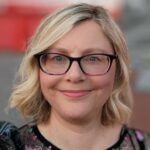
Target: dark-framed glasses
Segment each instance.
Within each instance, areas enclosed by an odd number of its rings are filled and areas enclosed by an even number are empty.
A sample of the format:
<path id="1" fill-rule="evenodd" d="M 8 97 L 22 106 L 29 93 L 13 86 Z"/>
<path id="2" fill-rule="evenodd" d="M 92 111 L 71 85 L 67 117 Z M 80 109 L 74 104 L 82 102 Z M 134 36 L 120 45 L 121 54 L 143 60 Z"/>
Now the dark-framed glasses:
<path id="1" fill-rule="evenodd" d="M 110 54 L 98 53 L 90 54 L 79 57 L 71 57 L 63 54 L 57 53 L 40 53 L 42 54 L 37 54 L 36 57 L 37 57 L 40 68 L 44 73 L 51 75 L 62 75 L 66 73 L 67 73 L 71 66 L 74 61 L 78 62 L 78 64 L 83 73 L 84 73 L 87 75 L 93 76 L 102 75 L 106 74 L 110 69 L 112 65 L 113 59 L 114 61 L 117 57 L 116 55 Z"/>

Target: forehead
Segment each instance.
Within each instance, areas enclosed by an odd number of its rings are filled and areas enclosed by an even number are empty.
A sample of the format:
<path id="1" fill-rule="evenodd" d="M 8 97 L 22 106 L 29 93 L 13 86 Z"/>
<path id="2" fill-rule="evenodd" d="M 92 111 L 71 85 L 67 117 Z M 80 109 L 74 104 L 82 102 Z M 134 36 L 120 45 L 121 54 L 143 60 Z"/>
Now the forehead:
<path id="1" fill-rule="evenodd" d="M 100 49 L 104 51 L 106 51 L 105 50 L 109 52 L 113 51 L 112 46 L 110 43 L 110 42 L 106 36 L 105 35 L 100 25 L 94 21 L 92 20 L 86 20 L 88 21 L 84 21 L 74 26 L 72 30 L 65 34 L 65 35 L 52 45 L 52 48 L 59 48 L 63 49 L 76 50 L 96 49 Z"/>

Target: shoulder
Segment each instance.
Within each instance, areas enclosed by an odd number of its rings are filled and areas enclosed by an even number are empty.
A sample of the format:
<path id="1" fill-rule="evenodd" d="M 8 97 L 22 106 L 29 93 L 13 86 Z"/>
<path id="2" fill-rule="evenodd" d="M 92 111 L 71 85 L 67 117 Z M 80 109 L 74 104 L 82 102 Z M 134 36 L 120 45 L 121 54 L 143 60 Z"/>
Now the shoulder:
<path id="1" fill-rule="evenodd" d="M 25 146 L 25 149 L 33 149 L 39 147 L 41 147 L 42 144 L 39 140 L 37 136 L 34 132 L 34 127 L 36 126 L 32 124 L 27 124 L 19 128 L 19 134 L 18 138 L 19 142 L 23 145 L 24 148 Z"/>
<path id="2" fill-rule="evenodd" d="M 17 127 L 13 124 L 9 122 L 4 121 L 0 121 L 0 135 L 3 135 L 11 138 L 11 136 L 12 138 L 14 134 L 17 130 Z"/>
<path id="3" fill-rule="evenodd" d="M 25 125 L 20 128 L 19 129 L 19 137 L 20 141 L 24 148 L 25 149 L 41 149 L 43 150 L 52 149 L 52 145 L 48 142 L 46 140 L 46 143 L 44 139 L 43 141 L 44 137 L 39 133 L 37 126 L 34 124 L 28 124 L 26 125 Z"/>
<path id="4" fill-rule="evenodd" d="M 141 131 L 143 130 L 127 127 L 126 128 L 127 134 L 129 137 L 129 138 L 134 146 L 136 147 L 138 146 L 139 148 L 144 150 L 145 149 L 149 149 L 150 147 L 150 133 L 149 133 L 145 131 Z"/>
<path id="5" fill-rule="evenodd" d="M 34 125 L 29 123 L 30 124 L 26 124 L 22 126 L 18 129 L 21 134 L 30 133 L 32 132 L 32 129 Z"/>
<path id="6" fill-rule="evenodd" d="M 31 139 L 31 137 L 32 139 L 34 135 L 33 128 L 34 125 L 30 124 L 27 124 L 23 126 L 18 129 L 19 135 L 21 137 L 22 141 L 30 141 Z"/>

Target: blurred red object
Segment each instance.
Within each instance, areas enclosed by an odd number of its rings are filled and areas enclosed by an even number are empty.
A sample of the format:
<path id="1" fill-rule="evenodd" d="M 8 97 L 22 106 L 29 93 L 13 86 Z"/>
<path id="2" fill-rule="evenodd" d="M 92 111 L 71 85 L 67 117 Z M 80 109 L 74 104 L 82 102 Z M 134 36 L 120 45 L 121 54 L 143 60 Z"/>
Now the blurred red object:
<path id="1" fill-rule="evenodd" d="M 21 52 L 25 50 L 26 44 L 31 37 L 38 25 L 42 18 L 48 13 L 54 11 L 56 8 L 61 7 L 57 4 L 58 5 L 47 5 L 49 6 L 43 5 L 39 6 L 41 5 L 36 6 L 32 5 L 20 5 L 12 3 L 8 3 L 8 4 L 2 7 L 2 4 L 0 7 L 0 51 L 9 50 L 14 51 Z M 117 20 L 121 17 L 122 14 L 120 9 L 116 9 L 114 10 L 110 11 L 114 18 Z"/>
<path id="2" fill-rule="evenodd" d="M 9 51 L 16 51 L 20 52 L 25 50 L 26 43 L 27 43 L 30 38 L 37 27 L 42 18 L 49 12 L 54 11 L 52 10 L 56 8 L 50 8 L 48 9 L 31 7 L 19 6 L 9 6 L 9 8 L 7 7 L 6 11 L 0 12 L 0 51 L 8 50 Z"/>
<path id="3" fill-rule="evenodd" d="M 24 27 L 23 18 L 18 16 L 6 15 L 1 15 L 0 18 L 0 49 L 3 50 L 9 49 L 20 50 L 22 49 L 22 45 L 24 45 L 25 39 L 24 31 Z"/>

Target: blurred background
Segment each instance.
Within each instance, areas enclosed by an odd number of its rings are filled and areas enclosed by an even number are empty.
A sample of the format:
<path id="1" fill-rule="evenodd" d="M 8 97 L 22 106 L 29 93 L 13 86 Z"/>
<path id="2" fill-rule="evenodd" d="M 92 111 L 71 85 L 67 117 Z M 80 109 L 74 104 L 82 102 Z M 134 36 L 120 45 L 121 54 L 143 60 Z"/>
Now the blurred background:
<path id="1" fill-rule="evenodd" d="M 7 114 L 5 110 L 7 106 L 9 97 L 13 87 L 15 76 L 23 55 L 27 44 L 39 23 L 44 16 L 65 5 L 68 5 L 72 3 L 84 2 L 88 3 L 101 5 L 107 8 L 110 12 L 123 31 L 128 45 L 133 70 L 132 79 L 132 85 L 134 96 L 135 105 L 132 119 L 131 126 L 150 132 L 150 116 L 149 118 L 150 110 L 150 28 L 150 0 L 108 0 L 110 1 L 102 0 L 54 0 L 56 1 L 46 0 L 0 0 L 0 120 L 4 120 L 9 121 L 17 125 L 21 125 L 27 121 L 23 121 L 16 110 L 11 110 Z"/>

